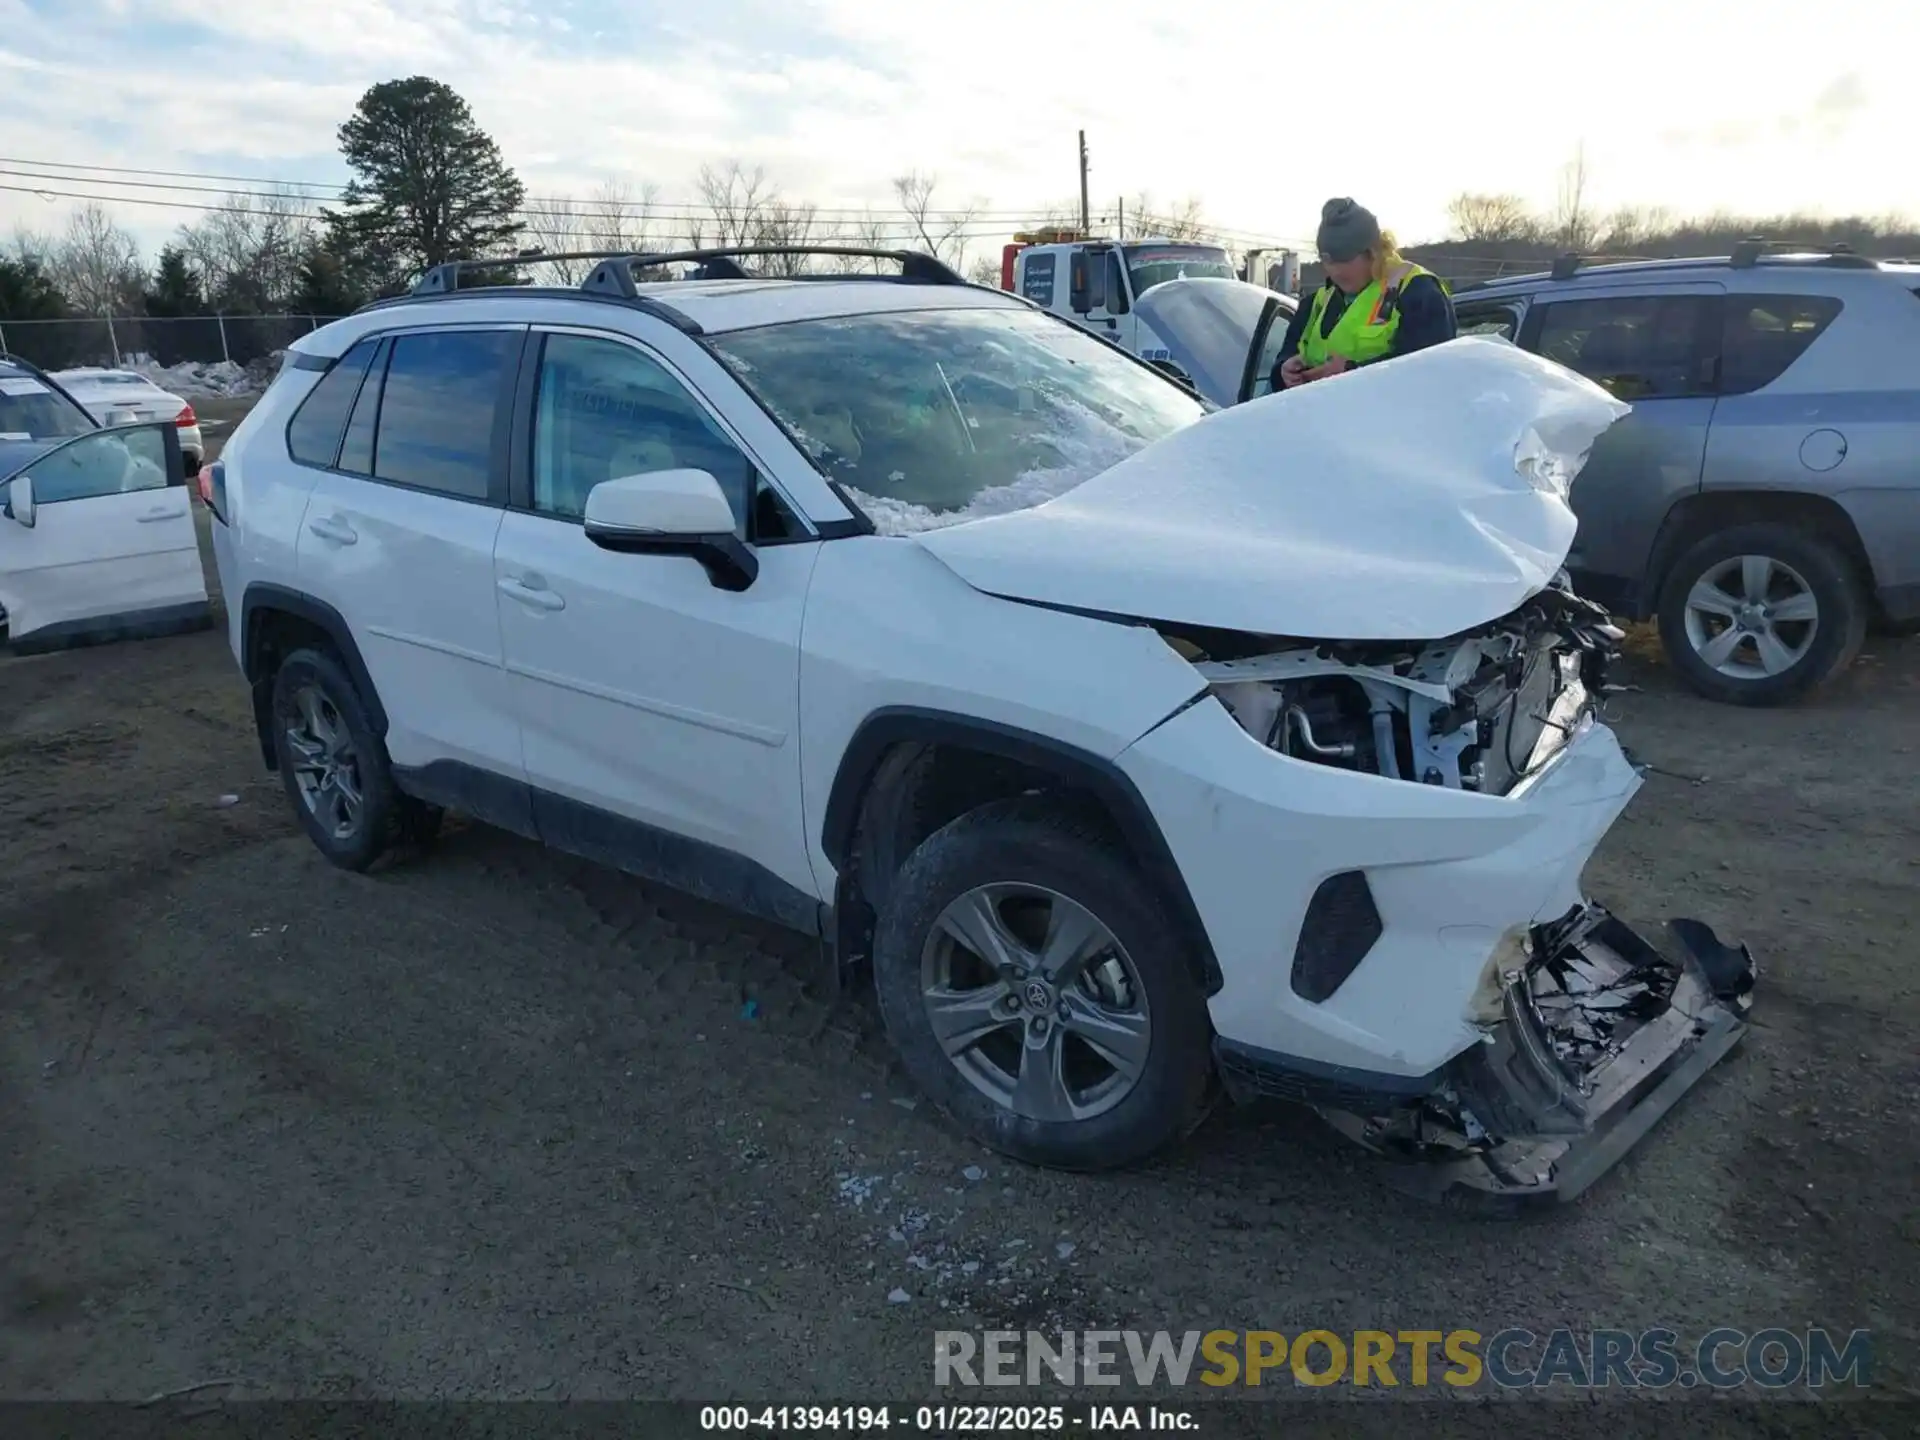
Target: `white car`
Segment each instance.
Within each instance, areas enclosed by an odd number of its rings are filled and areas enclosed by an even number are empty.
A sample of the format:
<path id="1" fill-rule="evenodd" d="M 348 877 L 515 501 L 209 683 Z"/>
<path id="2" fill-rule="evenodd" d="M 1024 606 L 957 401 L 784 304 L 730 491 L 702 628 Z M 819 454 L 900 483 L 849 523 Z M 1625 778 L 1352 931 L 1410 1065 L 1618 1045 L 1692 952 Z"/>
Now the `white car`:
<path id="1" fill-rule="evenodd" d="M 581 289 L 457 288 L 458 267 L 298 340 L 277 380 L 203 477 L 236 658 L 252 689 L 262 752 L 312 841 L 336 865 L 363 870 L 401 837 L 429 838 L 446 808 L 822 937 L 850 974 L 870 967 L 885 1025 L 909 1073 L 965 1131 L 1017 1158 L 1077 1170 L 1136 1162 L 1187 1132 L 1219 1077 L 1232 1093 L 1299 1097 L 1432 1183 L 1528 1197 L 1577 1195 L 1739 1039 L 1753 959 L 1688 921 L 1669 959 L 1582 895 L 1582 867 L 1641 779 L 1594 708 L 1617 631 L 1557 578 L 1574 529 L 1564 492 L 1588 447 L 1625 409 L 1587 381 L 1506 345 L 1467 339 L 1302 392 L 1220 410 L 1076 326 L 914 255 L 899 278 L 718 279 L 634 286 L 629 260 L 607 259 Z M 745 276 L 729 252 L 694 252 L 710 274 Z"/>
<path id="2" fill-rule="evenodd" d="M 0 623 L 9 649 L 26 653 L 106 640 L 203 629 L 211 622 L 207 591 L 176 427 L 165 422 L 104 429 L 52 378 L 20 362 L 0 360 L 0 588 Z"/>
<path id="3" fill-rule="evenodd" d="M 163 420 L 170 421 L 177 426 L 188 477 L 196 475 L 204 456 L 204 443 L 198 418 L 189 400 L 165 390 L 136 371 L 91 367 L 81 367 L 52 373 L 54 379 L 103 424 L 114 423 L 109 416 L 121 416 L 120 423 L 139 423 Z"/>

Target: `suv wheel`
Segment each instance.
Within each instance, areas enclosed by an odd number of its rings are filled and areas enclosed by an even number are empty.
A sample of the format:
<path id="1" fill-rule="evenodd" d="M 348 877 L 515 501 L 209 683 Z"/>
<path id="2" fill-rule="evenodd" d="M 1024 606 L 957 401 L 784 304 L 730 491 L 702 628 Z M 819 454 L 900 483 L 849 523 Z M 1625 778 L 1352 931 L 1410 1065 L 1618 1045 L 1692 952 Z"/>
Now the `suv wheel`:
<path id="1" fill-rule="evenodd" d="M 321 650 L 306 649 L 290 654 L 277 671 L 272 694 L 273 732 L 280 776 L 300 822 L 327 860 L 347 870 L 364 871 L 380 858 L 401 833 L 427 835 L 437 819 L 395 788 L 385 746 L 369 725 L 361 698 L 338 660 Z"/>
<path id="2" fill-rule="evenodd" d="M 1720 702 L 1758 706 L 1782 703 L 1810 692 L 1853 662 L 1864 640 L 1869 609 L 1850 558 L 1833 542 L 1778 522 L 1739 525 L 1706 537 L 1678 558 L 1662 587 L 1658 618 L 1663 647 L 1683 678 L 1698 692 Z"/>
<path id="3" fill-rule="evenodd" d="M 884 1025 L 910 1076 L 966 1131 L 997 1150 L 1028 1162 L 1071 1170 L 1111 1169 L 1136 1162 L 1184 1135 L 1202 1116 L 1210 1073 L 1209 1027 L 1203 998 L 1190 976 L 1181 939 L 1138 876 L 1100 831 L 1029 797 L 982 806 L 937 831 L 910 856 L 892 885 L 874 940 L 875 978 Z"/>

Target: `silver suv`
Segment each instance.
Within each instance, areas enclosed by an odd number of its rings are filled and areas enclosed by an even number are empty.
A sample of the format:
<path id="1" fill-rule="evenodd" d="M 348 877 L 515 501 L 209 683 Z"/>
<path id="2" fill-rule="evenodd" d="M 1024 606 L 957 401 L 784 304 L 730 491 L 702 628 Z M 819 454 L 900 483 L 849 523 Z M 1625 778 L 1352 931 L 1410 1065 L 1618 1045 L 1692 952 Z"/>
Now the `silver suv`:
<path id="1" fill-rule="evenodd" d="M 1804 694 L 1848 666 L 1872 620 L 1907 629 L 1920 617 L 1920 267 L 1879 262 L 1848 253 L 1782 254 L 1756 240 L 1728 257 L 1585 266 L 1568 259 L 1549 272 L 1463 287 L 1456 299 L 1461 333 L 1499 334 L 1576 370 L 1633 406 L 1632 416 L 1603 436 L 1571 491 L 1580 529 L 1568 562 L 1581 593 L 1636 621 L 1655 618 L 1671 663 L 1694 689 L 1718 701 L 1767 706 Z"/>

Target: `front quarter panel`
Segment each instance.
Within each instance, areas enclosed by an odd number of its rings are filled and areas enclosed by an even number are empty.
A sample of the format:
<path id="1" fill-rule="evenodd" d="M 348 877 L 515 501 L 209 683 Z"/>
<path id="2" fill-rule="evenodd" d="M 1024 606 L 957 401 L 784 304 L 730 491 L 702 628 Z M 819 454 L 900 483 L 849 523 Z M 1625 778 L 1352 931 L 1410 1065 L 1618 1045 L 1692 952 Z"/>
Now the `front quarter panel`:
<path id="1" fill-rule="evenodd" d="M 871 536 L 845 539 L 822 546 L 804 621 L 800 680 L 803 793 L 810 856 L 821 894 L 832 895 L 836 872 L 822 845 L 821 829 L 842 757 L 861 723 L 880 709 L 909 708 L 986 721 L 1046 737 L 1107 761 L 1205 688 L 1199 674 L 1147 626 L 1108 621 L 1000 599 L 975 591 L 911 539 Z"/>

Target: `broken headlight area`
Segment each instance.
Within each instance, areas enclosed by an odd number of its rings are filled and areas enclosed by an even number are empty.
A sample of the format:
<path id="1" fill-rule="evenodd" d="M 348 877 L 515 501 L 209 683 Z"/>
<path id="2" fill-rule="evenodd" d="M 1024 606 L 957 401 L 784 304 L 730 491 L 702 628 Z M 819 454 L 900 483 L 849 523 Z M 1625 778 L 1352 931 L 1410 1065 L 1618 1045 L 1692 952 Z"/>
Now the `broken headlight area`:
<path id="1" fill-rule="evenodd" d="M 1335 1126 L 1376 1152 L 1410 1165 L 1397 1172 L 1424 1193 L 1443 1193 L 1458 1188 L 1500 1197 L 1572 1200 L 1612 1167 L 1743 1036 L 1755 978 L 1755 961 L 1745 946 L 1729 947 L 1702 921 L 1672 920 L 1678 958 L 1669 957 L 1598 905 L 1588 905 L 1530 933 L 1523 966 L 1489 976 L 1495 1011 L 1483 1040 L 1449 1065 L 1442 1085 L 1427 1097 L 1369 1113 L 1321 1108 Z"/>
<path id="2" fill-rule="evenodd" d="M 1280 754 L 1307 761 L 1457 789 L 1502 795 L 1561 750 L 1592 714 L 1622 636 L 1601 608 L 1579 598 L 1561 579 L 1508 616 L 1469 632 L 1439 640 L 1406 642 L 1287 641 L 1162 627 L 1163 636 L 1208 679 L 1212 692 L 1250 734 Z"/>

